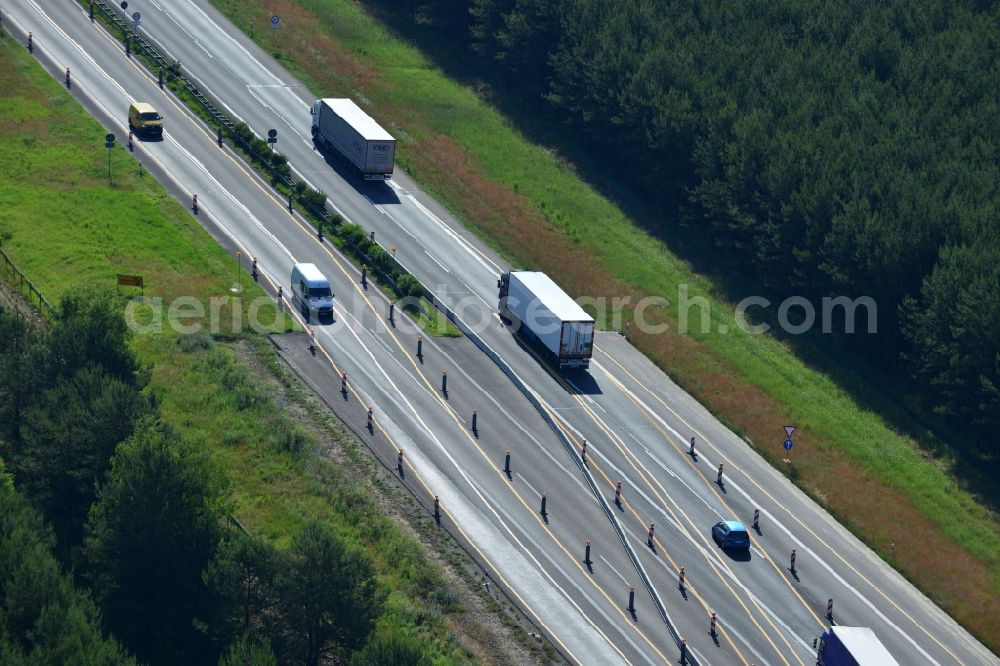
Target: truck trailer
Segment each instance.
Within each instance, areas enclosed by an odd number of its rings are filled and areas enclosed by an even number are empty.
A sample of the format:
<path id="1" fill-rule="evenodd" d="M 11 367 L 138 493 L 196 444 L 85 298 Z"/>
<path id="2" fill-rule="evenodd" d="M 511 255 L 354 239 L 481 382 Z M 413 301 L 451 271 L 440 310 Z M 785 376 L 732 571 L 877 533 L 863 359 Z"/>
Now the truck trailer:
<path id="1" fill-rule="evenodd" d="M 872 629 L 864 627 L 831 626 L 820 637 L 818 647 L 817 666 L 900 666 L 879 640 Z"/>
<path id="2" fill-rule="evenodd" d="M 317 100 L 312 107 L 312 135 L 316 144 L 320 149 L 333 148 L 366 180 L 389 180 L 392 176 L 394 164 L 395 139 L 350 99 L 327 98 Z"/>
<path id="3" fill-rule="evenodd" d="M 545 273 L 529 271 L 510 271 L 502 274 L 498 282 L 499 296 L 498 308 L 500 315 L 512 322 L 522 336 L 542 351 L 543 355 L 560 369 L 587 369 L 592 355 L 594 332 L 594 320 L 554 282 Z"/>

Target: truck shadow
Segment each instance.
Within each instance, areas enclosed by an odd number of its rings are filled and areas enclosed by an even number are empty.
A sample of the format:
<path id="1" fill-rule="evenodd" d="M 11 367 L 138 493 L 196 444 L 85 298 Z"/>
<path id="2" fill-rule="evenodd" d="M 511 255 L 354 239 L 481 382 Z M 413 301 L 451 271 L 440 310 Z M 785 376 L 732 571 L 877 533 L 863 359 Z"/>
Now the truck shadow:
<path id="1" fill-rule="evenodd" d="M 512 330 L 511 321 L 501 316 L 501 319 L 519 347 L 533 357 L 536 362 L 547 372 L 554 377 L 561 387 L 570 395 L 599 395 L 604 393 L 588 370 L 576 369 L 559 370 L 545 355 L 545 350 L 529 341 L 521 334 Z"/>
<path id="2" fill-rule="evenodd" d="M 394 189 L 383 181 L 366 181 L 358 174 L 357 170 L 334 150 L 328 150 L 322 149 L 313 142 L 313 149 L 322 156 L 327 165 L 339 175 L 360 194 L 369 199 L 373 204 L 382 205 L 396 205 L 401 203 Z"/>

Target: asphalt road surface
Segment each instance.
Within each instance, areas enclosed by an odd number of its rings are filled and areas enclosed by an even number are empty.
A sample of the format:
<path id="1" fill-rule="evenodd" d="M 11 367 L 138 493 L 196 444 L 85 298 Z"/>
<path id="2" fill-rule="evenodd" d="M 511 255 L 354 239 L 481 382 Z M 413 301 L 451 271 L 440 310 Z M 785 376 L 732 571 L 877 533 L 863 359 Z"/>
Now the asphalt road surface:
<path id="1" fill-rule="evenodd" d="M 3 24 L 21 39 L 33 32 L 36 56 L 61 82 L 66 66 L 73 71 L 72 93 L 124 144 L 127 103 L 151 100 L 166 117 L 163 141 L 135 141 L 134 155 L 183 202 L 199 195 L 198 220 L 227 247 L 257 259 L 261 282 L 275 294 L 297 260 L 315 262 L 333 283 L 337 304 L 333 322 L 311 323 L 317 351 L 309 352 L 309 335 L 278 339 L 283 357 L 352 426 L 367 434 L 371 451 L 394 469 L 398 448 L 404 451 L 403 482 L 431 512 L 438 495 L 441 522 L 571 661 L 596 664 L 677 662 L 681 635 L 700 663 L 811 664 L 813 640 L 829 622 L 826 603 L 833 598 L 835 623 L 872 627 L 901 664 L 996 664 L 999 660 L 784 478 L 618 335 L 599 334 L 590 372 L 556 374 L 518 341 L 494 314 L 497 275 L 508 267 L 398 170 L 390 183 L 361 183 L 311 144 L 309 106 L 323 91 L 310 92 L 204 3 L 181 0 L 168 3 L 130 2 L 129 11 L 142 11 L 142 33 L 184 64 L 185 72 L 225 108 L 262 135 L 274 127 L 291 165 L 349 219 L 373 231 L 384 247 L 397 246 L 401 261 L 443 302 L 452 307 L 479 342 L 423 338 L 423 358 L 415 357 L 418 332 L 402 312 L 388 322 L 388 301 L 377 289 L 360 286 L 357 269 L 325 243 L 229 151 L 214 144 L 214 133 L 184 109 L 74 2 L 5 2 Z M 723 552 L 710 539 L 711 524 L 728 517 L 750 523 L 755 508 L 761 513 L 749 558 Z M 710 613 L 718 613 L 718 637 L 708 635 Z M 511 475 L 502 471 L 505 451 L 511 450 Z M 635 587 L 635 612 L 627 608 L 629 586 Z M 698 456 L 687 454 L 689 437 L 696 436 Z M 587 540 L 592 546 L 591 564 L 582 562 Z M 789 570 L 791 548 L 797 551 L 796 574 Z M 340 373 L 348 372 L 347 392 L 340 393 Z M 622 481 L 622 502 L 614 503 L 616 482 Z M 442 372 L 448 372 L 448 394 L 441 390 Z M 652 548 L 648 544 L 649 523 L 656 524 Z M 685 567 L 685 589 L 679 588 L 679 567 Z M 367 429 L 367 407 L 373 407 L 372 430 Z M 724 465 L 723 484 L 716 483 L 719 463 Z M 103 150 L 103 137 L 95 137 L 95 150 Z M 479 428 L 470 429 L 474 409 Z"/>

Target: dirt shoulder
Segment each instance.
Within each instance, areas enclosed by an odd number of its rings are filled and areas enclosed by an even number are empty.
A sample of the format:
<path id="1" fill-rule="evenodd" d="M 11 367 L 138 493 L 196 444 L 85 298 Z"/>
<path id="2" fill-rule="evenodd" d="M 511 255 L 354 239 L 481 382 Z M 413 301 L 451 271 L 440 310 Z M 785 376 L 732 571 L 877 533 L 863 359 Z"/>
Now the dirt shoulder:
<path id="1" fill-rule="evenodd" d="M 529 665 L 538 666 L 566 663 L 531 622 L 503 592 L 494 585 L 483 585 L 488 577 L 478 564 L 445 531 L 427 528 L 429 516 L 400 483 L 397 476 L 385 467 L 354 433 L 350 432 L 317 395 L 294 375 L 272 350 L 263 351 L 245 343 L 231 345 L 239 359 L 250 368 L 264 390 L 283 406 L 286 414 L 295 424 L 313 436 L 324 456 L 357 480 L 384 515 L 388 516 L 403 534 L 421 544 L 428 559 L 442 574 L 459 610 L 444 614 L 449 635 L 480 663 L 501 666 Z"/>

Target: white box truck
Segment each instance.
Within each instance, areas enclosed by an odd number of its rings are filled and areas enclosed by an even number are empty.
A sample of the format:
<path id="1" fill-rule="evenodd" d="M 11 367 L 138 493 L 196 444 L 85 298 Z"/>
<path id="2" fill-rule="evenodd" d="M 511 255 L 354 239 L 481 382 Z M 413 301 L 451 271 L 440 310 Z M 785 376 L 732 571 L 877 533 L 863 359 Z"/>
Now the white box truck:
<path id="1" fill-rule="evenodd" d="M 312 135 L 317 146 L 321 149 L 332 147 L 366 180 L 388 180 L 392 176 L 394 163 L 395 139 L 350 99 L 326 98 L 315 101 L 312 110 Z"/>
<path id="2" fill-rule="evenodd" d="M 311 312 L 315 312 L 318 318 L 332 318 L 333 312 L 333 299 L 334 295 L 327 279 L 313 263 L 299 263 L 292 266 L 291 277 L 291 290 L 293 303 L 299 307 L 307 322 L 309 321 Z"/>
<path id="3" fill-rule="evenodd" d="M 897 662 L 879 640 L 872 629 L 865 627 L 831 626 L 820 636 L 817 654 L 817 665 L 822 666 L 899 666 Z"/>
<path id="4" fill-rule="evenodd" d="M 542 350 L 543 354 L 560 369 L 587 369 L 592 355 L 594 332 L 594 320 L 554 282 L 545 273 L 529 271 L 510 271 L 502 274 L 498 282 L 499 294 L 498 312 L 515 325 L 522 336 Z"/>

